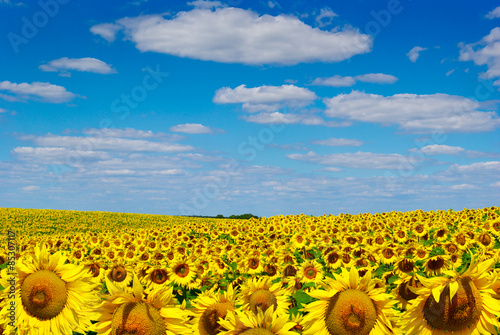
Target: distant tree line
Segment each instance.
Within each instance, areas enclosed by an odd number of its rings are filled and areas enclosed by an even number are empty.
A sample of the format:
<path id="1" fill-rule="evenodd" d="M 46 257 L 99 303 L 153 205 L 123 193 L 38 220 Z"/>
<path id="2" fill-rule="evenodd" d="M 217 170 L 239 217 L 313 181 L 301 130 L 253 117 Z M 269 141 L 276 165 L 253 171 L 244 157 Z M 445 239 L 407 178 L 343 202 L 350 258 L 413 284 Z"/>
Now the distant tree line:
<path id="1" fill-rule="evenodd" d="M 225 219 L 223 218 L 232 219 L 247 219 L 254 218 L 258 219 L 261 218 L 257 216 L 250 213 L 246 213 L 248 214 L 235 215 L 231 215 L 228 217 L 224 217 L 224 215 L 220 214 L 219 214 L 216 216 L 209 216 L 193 215 L 187 217 L 207 218 L 218 218 Z"/>
<path id="2" fill-rule="evenodd" d="M 232 219 L 247 219 L 254 218 L 258 219 L 259 217 L 252 214 L 251 213 L 247 213 L 247 214 L 236 215 L 232 215 L 227 218 Z M 219 214 L 215 217 L 218 218 L 226 218 L 221 214 Z"/>

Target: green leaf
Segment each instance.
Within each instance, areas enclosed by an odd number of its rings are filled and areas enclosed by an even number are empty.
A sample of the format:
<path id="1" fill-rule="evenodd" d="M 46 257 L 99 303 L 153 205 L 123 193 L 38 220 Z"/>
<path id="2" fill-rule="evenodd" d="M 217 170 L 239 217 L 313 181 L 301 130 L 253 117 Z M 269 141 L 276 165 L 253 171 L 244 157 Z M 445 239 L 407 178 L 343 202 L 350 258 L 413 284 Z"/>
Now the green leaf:
<path id="1" fill-rule="evenodd" d="M 399 278 L 398 275 L 394 275 L 390 277 L 388 281 L 388 284 L 391 285 Z"/>
<path id="2" fill-rule="evenodd" d="M 315 299 L 311 297 L 301 289 L 300 289 L 298 290 L 297 290 L 293 296 L 293 297 L 296 301 L 298 306 L 300 306 L 300 308 L 304 307 L 301 305 L 306 305 L 311 302 L 315 300 Z"/>

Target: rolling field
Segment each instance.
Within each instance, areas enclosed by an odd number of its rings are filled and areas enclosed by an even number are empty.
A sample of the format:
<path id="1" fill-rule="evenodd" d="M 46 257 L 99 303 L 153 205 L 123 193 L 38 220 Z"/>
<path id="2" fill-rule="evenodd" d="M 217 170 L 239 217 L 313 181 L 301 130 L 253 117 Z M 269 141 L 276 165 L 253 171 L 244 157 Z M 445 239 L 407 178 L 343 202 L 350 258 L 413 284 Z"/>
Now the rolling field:
<path id="1" fill-rule="evenodd" d="M 245 220 L 198 218 L 137 214 L 0 208 L 2 236 L 0 286 L 1 311 L 0 319 L 2 334 L 144 334 L 254 335 L 433 334 L 499 334 L 500 302 L 500 207 L 454 211 L 422 211 L 311 216 L 302 214 Z"/>

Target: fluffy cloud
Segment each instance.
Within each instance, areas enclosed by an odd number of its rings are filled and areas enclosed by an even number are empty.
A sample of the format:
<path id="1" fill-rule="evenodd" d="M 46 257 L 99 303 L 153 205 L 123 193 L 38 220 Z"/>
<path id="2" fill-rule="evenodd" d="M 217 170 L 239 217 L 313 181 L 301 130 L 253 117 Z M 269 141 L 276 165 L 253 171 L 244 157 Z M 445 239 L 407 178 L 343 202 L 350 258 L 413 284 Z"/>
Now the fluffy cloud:
<path id="1" fill-rule="evenodd" d="M 66 57 L 55 59 L 46 64 L 40 65 L 39 67 L 42 71 L 53 72 L 60 72 L 64 73 L 70 70 L 73 70 L 85 72 L 92 72 L 102 74 L 107 74 L 116 73 L 116 70 L 109 65 L 102 61 L 94 58 L 88 58 L 90 57 L 71 59 Z"/>
<path id="2" fill-rule="evenodd" d="M 287 157 L 294 160 L 299 160 L 324 165 L 336 167 L 342 167 L 360 169 L 382 169 L 395 170 L 401 168 L 405 162 L 405 157 L 398 154 L 380 154 L 367 152 L 345 153 L 341 153 L 320 155 L 311 151 L 306 154 L 289 154 Z"/>
<path id="3" fill-rule="evenodd" d="M 421 153 L 427 155 L 441 155 L 439 154 L 448 155 L 457 155 L 465 152 L 465 149 L 460 147 L 444 145 L 434 144 L 433 145 L 429 145 L 425 146 L 420 149 L 412 149 L 408 151 L 412 152 L 416 152 Z"/>
<path id="4" fill-rule="evenodd" d="M 289 113 L 273 112 L 271 113 L 261 113 L 249 115 L 244 117 L 245 120 L 249 122 L 261 124 L 293 124 L 316 125 L 320 125 L 330 127 L 345 127 L 351 125 L 351 122 L 347 121 L 341 122 L 332 121 L 328 121 L 321 117 L 312 113 Z"/>
<path id="5" fill-rule="evenodd" d="M 224 7 L 220 1 L 216 1 L 198 0 L 194 0 L 196 1 L 188 2 L 188 5 L 196 7 L 196 8 L 209 9 L 221 7 Z"/>
<path id="6" fill-rule="evenodd" d="M 151 51 L 182 57 L 228 63 L 238 63 L 258 65 L 263 64 L 280 64 L 291 65 L 303 62 L 336 62 L 345 60 L 355 55 L 370 52 L 373 38 L 354 29 L 340 28 L 330 31 L 324 31 L 307 25 L 294 16 L 282 15 L 275 16 L 267 15 L 260 16 L 253 11 L 229 7 L 231 8 L 218 8 L 213 11 L 208 9 L 196 8 L 187 12 L 179 12 L 171 20 L 159 15 L 152 15 L 121 19 L 113 24 L 100 24 L 91 28 L 92 32 L 101 36 L 109 41 L 113 40 L 118 30 L 123 30 L 127 38 L 135 43 L 137 48 L 142 52 Z"/>
<path id="7" fill-rule="evenodd" d="M 360 75 L 352 77 L 350 76 L 344 76 L 336 75 L 332 77 L 322 78 L 316 78 L 312 83 L 312 85 L 328 86 L 339 87 L 346 87 L 353 86 L 357 82 L 375 83 L 382 84 L 392 84 L 396 82 L 398 78 L 394 76 L 381 73 L 371 73 L 369 74 Z"/>
<path id="8" fill-rule="evenodd" d="M 39 100 L 43 102 L 58 103 L 62 103 L 70 101 L 77 96 L 76 95 L 66 90 L 66 88 L 48 83 L 39 82 L 27 83 L 13 83 L 9 81 L 0 82 L 0 91 L 6 91 L 15 95 L 1 95 L 5 100 L 14 101 L 21 99 L 32 99 Z"/>
<path id="9" fill-rule="evenodd" d="M 113 42 L 115 40 L 117 32 L 121 30 L 122 28 L 121 26 L 117 24 L 107 23 L 102 23 L 104 24 L 99 24 L 91 27 L 90 30 L 93 34 L 101 36 L 103 38 L 109 42 Z"/>
<path id="10" fill-rule="evenodd" d="M 427 48 L 419 47 L 420 46 L 415 46 L 406 54 L 412 62 L 416 62 L 420 55 L 420 52 L 423 51 L 427 50 Z"/>
<path id="11" fill-rule="evenodd" d="M 497 7 L 491 11 L 486 15 L 486 18 L 491 19 L 500 18 L 500 6 L 498 7 Z"/>
<path id="12" fill-rule="evenodd" d="M 479 42 L 469 44 L 459 43 L 460 52 L 459 61 L 471 61 L 480 66 L 485 65 L 489 68 L 486 72 L 481 74 L 482 79 L 495 79 L 500 77 L 500 27 L 493 28 L 488 35 L 482 38 Z M 500 86 L 500 80 L 496 80 L 493 85 Z"/>
<path id="13" fill-rule="evenodd" d="M 329 138 L 331 139 L 313 141 L 312 143 L 315 144 L 327 146 L 360 146 L 364 144 L 364 142 L 359 140 L 352 139 L 336 138 Z"/>
<path id="14" fill-rule="evenodd" d="M 121 138 L 105 137 L 90 137 L 64 136 L 48 134 L 41 136 L 24 136 L 18 137 L 22 140 L 32 141 L 36 145 L 46 147 L 56 147 L 54 148 L 67 147 L 76 148 L 83 151 L 93 151 L 97 150 L 108 151 L 131 152 L 146 152 L 167 153 L 171 153 L 189 151 L 194 149 L 192 146 L 173 143 L 157 142 L 142 140 L 137 140 Z"/>
<path id="15" fill-rule="evenodd" d="M 182 124 L 174 126 L 170 128 L 170 131 L 191 134 L 205 134 L 212 133 L 213 131 L 210 127 L 206 126 L 201 125 L 203 124 L 185 123 L 187 124 Z"/>
<path id="16" fill-rule="evenodd" d="M 413 94 L 398 94 L 386 97 L 381 95 L 369 94 L 357 91 L 351 93 L 339 95 L 329 99 L 323 99 L 327 108 L 324 113 L 330 117 L 366 122 L 381 123 L 385 125 L 398 125 L 405 130 L 422 133 L 435 131 L 454 132 L 469 132 L 492 131 L 500 125 L 500 120 L 496 112 L 484 112 L 477 110 L 480 104 L 464 97 L 444 94 L 421 95 Z"/>
<path id="17" fill-rule="evenodd" d="M 249 112 L 255 112 L 260 111 L 273 112 L 285 106 L 292 107 L 302 107 L 308 105 L 318 98 L 315 93 L 307 89 L 293 85 L 269 86 L 264 85 L 259 87 L 247 88 L 246 85 L 241 85 L 233 89 L 228 87 L 222 88 L 216 91 L 213 102 L 219 104 L 227 104 L 242 103 L 245 110 Z"/>

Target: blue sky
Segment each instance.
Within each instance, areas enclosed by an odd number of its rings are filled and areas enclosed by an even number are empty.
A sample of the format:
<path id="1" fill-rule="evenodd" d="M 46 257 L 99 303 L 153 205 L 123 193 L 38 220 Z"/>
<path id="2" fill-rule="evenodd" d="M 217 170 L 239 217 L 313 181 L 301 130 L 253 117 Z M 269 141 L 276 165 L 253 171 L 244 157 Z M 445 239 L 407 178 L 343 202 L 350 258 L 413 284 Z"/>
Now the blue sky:
<path id="1" fill-rule="evenodd" d="M 230 215 L 250 212 L 257 215 L 345 213 L 476 208 L 497 205 L 500 194 L 500 8 L 487 1 L 462 2 L 450 1 L 263 1 L 235 0 L 213 1 L 86 1 L 52 0 L 30 1 L 0 0 L 0 8 L 0 182 L 0 207 L 13 207 L 111 211 L 182 215 Z"/>

